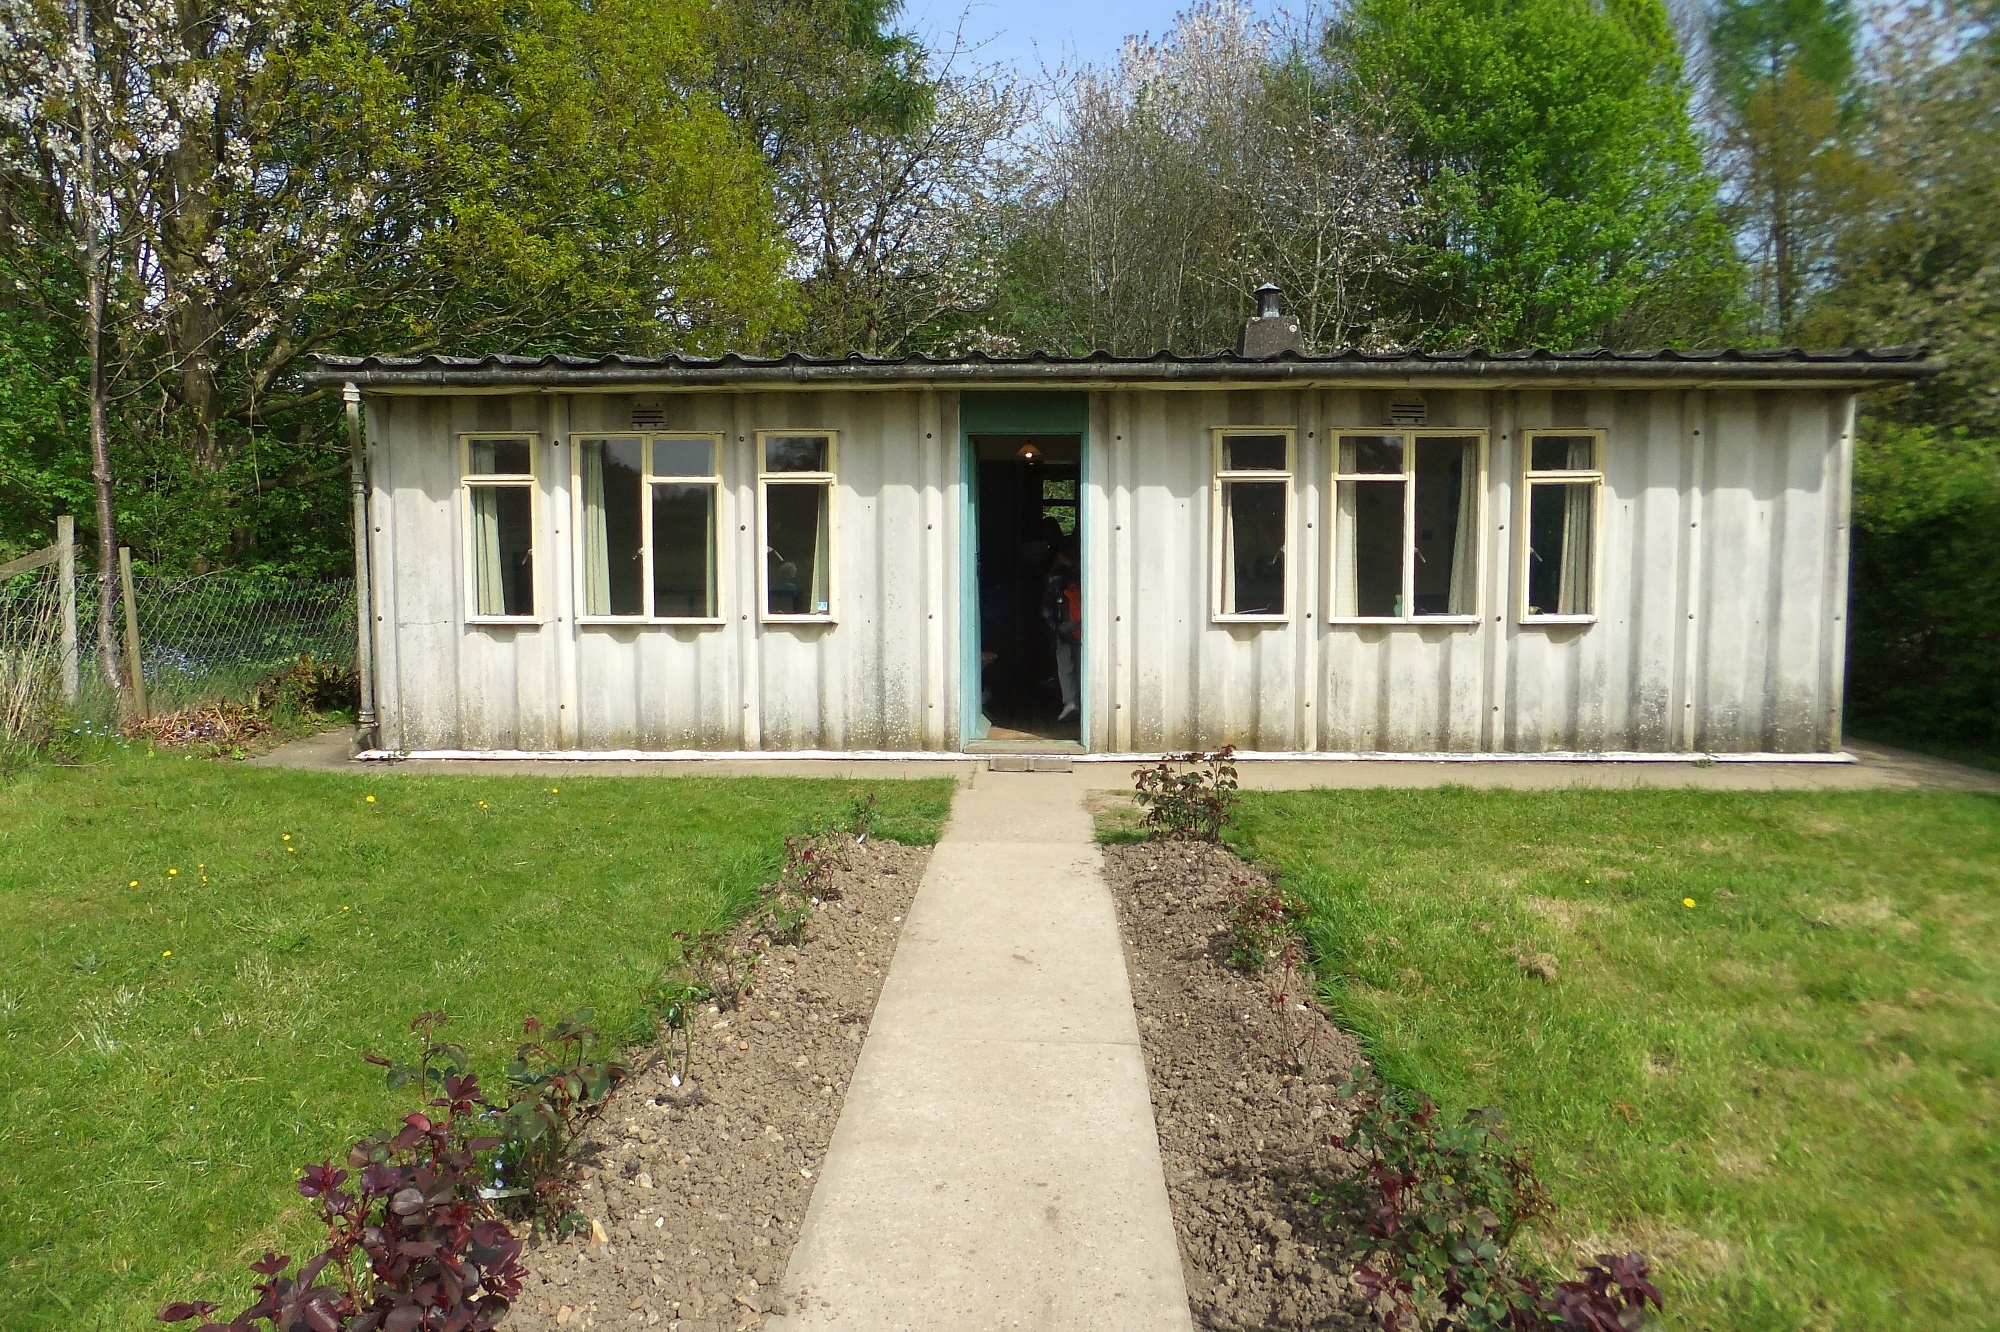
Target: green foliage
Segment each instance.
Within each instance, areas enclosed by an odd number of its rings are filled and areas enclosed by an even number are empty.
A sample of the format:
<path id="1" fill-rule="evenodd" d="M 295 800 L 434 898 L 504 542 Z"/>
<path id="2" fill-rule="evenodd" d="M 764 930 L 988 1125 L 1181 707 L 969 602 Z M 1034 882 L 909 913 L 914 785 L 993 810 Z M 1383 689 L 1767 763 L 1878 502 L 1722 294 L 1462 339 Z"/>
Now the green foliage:
<path id="1" fill-rule="evenodd" d="M 523 1021 L 524 1040 L 506 1069 L 509 1103 L 498 1119 L 504 1168 L 500 1183 L 527 1187 L 531 1213 L 563 1232 L 572 1229 L 584 1219 L 576 1210 L 567 1154 L 576 1132 L 631 1070 L 622 1060 L 599 1052 L 602 1038 L 587 1007 L 546 1025 L 532 1016 Z"/>
<path id="2" fill-rule="evenodd" d="M 293 1163 L 334 1153 L 405 1110 L 407 1099 L 356 1068 L 358 1055 L 402 1041 L 412 1011 L 444 1009 L 472 1067 L 497 1068 L 513 1055 L 522 1012 L 595 1008 L 609 1041 L 648 1038 L 639 1003 L 676 956 L 675 930 L 698 936 L 735 922 L 778 868 L 784 835 L 845 814 L 863 783 L 795 781 L 413 776 L 406 773 L 318 774 L 154 756 L 103 741 L 85 755 L 90 767 L 37 766 L 0 781 L 0 986 L 0 1253 L 0 1322 L 19 1330 L 148 1327 L 160 1302 L 189 1289 L 246 1291 L 235 1255 L 306 1243 L 317 1230 L 287 1182 Z M 934 840 L 950 801 L 950 782 L 882 783 L 879 826 Z"/>
<path id="3" fill-rule="evenodd" d="M 1992 1326 L 1992 1262 L 2000 1229 L 2000 943 L 2000 798 L 1939 792 L 1480 791 L 1451 789 L 1246 793 L 1237 841 L 1306 900 L 1325 1004 L 1387 1080 L 1436 1101 L 1447 1124 L 1475 1106 L 1502 1110 L 1515 1141 L 1531 1147 L 1555 1212 L 1515 1241 L 1517 1256 L 1567 1268 L 1572 1254 L 1637 1249 L 1652 1254 L 1676 1326 L 1841 1332 L 1905 1325 Z M 1559 980 L 1524 971 L 1523 952 L 1557 956 Z"/>
<path id="4" fill-rule="evenodd" d="M 1689 92 L 1666 6 L 1657 0 L 1356 0 L 1334 38 L 1358 88 L 1381 90 L 1394 128 L 1413 159 L 1427 215 L 1410 241 L 1411 296 L 1436 342 L 1510 346 L 1673 341 L 1710 337 L 1730 321 L 1742 278 L 1689 115 Z"/>
<path id="5" fill-rule="evenodd" d="M 1341 1179 L 1332 1196 L 1315 1199 L 1333 1213 L 1360 1217 L 1378 1248 L 1356 1276 L 1371 1295 L 1388 1295 L 1394 1306 L 1388 1326 L 1419 1326 L 1418 1308 L 1434 1304 L 1457 1311 L 1470 1329 L 1498 1329 L 1506 1323 L 1521 1295 L 1504 1255 L 1520 1226 L 1549 1211 L 1548 1197 L 1534 1173 L 1528 1154 L 1509 1140 L 1495 1111 L 1469 1109 L 1458 1123 L 1444 1123 L 1430 1099 L 1366 1078 L 1341 1089 L 1349 1101 L 1350 1129 L 1334 1142 L 1361 1155 L 1361 1169 Z"/>
<path id="6" fill-rule="evenodd" d="M 1153 836 L 1168 840 L 1218 842 L 1229 823 L 1238 794 L 1238 776 L 1230 746 L 1216 752 L 1173 755 L 1155 764 L 1134 770 L 1135 802 L 1144 811 L 1145 826 Z"/>
<path id="7" fill-rule="evenodd" d="M 1849 725 L 1866 735 L 2000 754 L 2000 556 L 2000 445 L 1959 432 L 1874 421 L 1857 443 L 1853 530 Z"/>
<path id="8" fill-rule="evenodd" d="M 1847 0 L 1718 0 L 1709 17 L 1709 48 L 1714 79 L 1723 96 L 1738 104 L 1748 100 L 1765 81 L 1794 70 L 1818 86 L 1839 90 L 1845 87 L 1854 72 L 1854 41 L 1859 19 Z"/>

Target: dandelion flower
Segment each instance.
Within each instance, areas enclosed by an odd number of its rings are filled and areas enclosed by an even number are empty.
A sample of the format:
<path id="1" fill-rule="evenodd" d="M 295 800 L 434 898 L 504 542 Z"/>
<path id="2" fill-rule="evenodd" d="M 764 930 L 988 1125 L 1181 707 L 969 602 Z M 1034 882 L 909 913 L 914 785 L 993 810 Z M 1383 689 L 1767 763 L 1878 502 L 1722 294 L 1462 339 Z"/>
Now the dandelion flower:
<path id="1" fill-rule="evenodd" d="M 136 888 L 140 886 L 140 881 L 136 879 L 129 881 L 128 887 L 132 888 Z"/>
<path id="2" fill-rule="evenodd" d="M 179 872 L 177 868 L 170 868 L 168 871 L 168 877 L 177 877 Z"/>
<path id="3" fill-rule="evenodd" d="M 559 788 L 553 787 L 550 790 L 550 795 L 559 794 Z"/>
<path id="4" fill-rule="evenodd" d="M 371 804 L 376 803 L 376 797 L 372 794 L 365 795 L 365 803 Z"/>
<path id="5" fill-rule="evenodd" d="M 351 906 L 345 905 L 341 908 L 345 911 L 351 911 Z"/>
<path id="6" fill-rule="evenodd" d="M 1683 899 L 1683 907 L 1692 908 L 1696 907 L 1696 901 L 1691 897 L 1687 897 Z"/>
<path id="7" fill-rule="evenodd" d="M 163 958 L 172 956 L 172 950 L 164 950 L 162 954 Z"/>
<path id="8" fill-rule="evenodd" d="M 478 803 L 478 807 L 482 809 L 488 809 L 487 801 L 481 800 Z"/>
<path id="9" fill-rule="evenodd" d="M 295 853 L 297 849 L 296 847 L 287 845 L 285 849 L 289 853 Z"/>

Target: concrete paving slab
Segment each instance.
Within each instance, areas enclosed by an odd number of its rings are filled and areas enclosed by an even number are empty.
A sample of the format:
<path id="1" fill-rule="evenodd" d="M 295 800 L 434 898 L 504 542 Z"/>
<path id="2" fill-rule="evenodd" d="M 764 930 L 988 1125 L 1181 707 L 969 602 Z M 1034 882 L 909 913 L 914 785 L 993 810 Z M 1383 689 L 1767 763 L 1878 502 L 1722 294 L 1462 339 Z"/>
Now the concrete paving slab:
<path id="1" fill-rule="evenodd" d="M 1192 1327 L 1113 902 L 1100 873 L 1078 787 L 1052 774 L 977 773 L 960 796 L 910 911 L 783 1285 L 792 1313 L 771 1325 L 792 1332 L 976 1332 L 1017 1328 L 1056 1332 L 1171 1332 Z"/>
<path id="2" fill-rule="evenodd" d="M 1885 789 L 1939 789 L 2000 792 L 2000 772 L 1857 740 L 1845 744 L 1853 762 L 1785 761 L 1734 762 L 1487 759 L 1386 759 L 1244 760 L 1239 769 L 1245 789 L 1309 789 L 1423 788 L 1447 785 L 1519 789 L 1599 788 L 1603 789 L 1820 790 Z M 797 776 L 848 779 L 916 779 L 950 777 L 965 785 L 984 775 L 985 759 L 972 756 L 913 759 L 794 758 L 642 759 L 424 759 L 363 763 L 352 761 L 350 732 L 338 731 L 291 742 L 249 762 L 256 765 L 368 774 L 380 778 L 404 775 L 672 776 Z M 1038 779 L 1079 790 L 1130 789 L 1132 762 L 1074 762 L 1072 772 L 1034 772 Z"/>

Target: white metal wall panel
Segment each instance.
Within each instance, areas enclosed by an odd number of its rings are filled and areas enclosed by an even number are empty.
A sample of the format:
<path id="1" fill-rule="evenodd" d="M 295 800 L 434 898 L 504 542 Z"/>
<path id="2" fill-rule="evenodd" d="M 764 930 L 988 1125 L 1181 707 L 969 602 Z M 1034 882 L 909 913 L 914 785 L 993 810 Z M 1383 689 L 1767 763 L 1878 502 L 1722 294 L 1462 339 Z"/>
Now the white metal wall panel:
<path id="1" fill-rule="evenodd" d="M 955 659 L 958 489 L 956 410 L 933 391 L 903 392 L 640 395 L 665 408 L 665 428 L 722 434 L 720 626 L 576 624 L 571 436 L 631 428 L 634 397 L 621 395 L 509 395 L 370 398 L 383 744 L 396 749 L 479 748 L 938 749 L 956 741 Z M 839 432 L 833 544 L 836 624 L 765 624 L 756 613 L 760 546 L 756 431 L 826 428 Z M 537 626 L 467 625 L 458 435 L 466 430 L 537 431 Z"/>
<path id="2" fill-rule="evenodd" d="M 1144 389 L 1092 393 L 1087 488 L 1086 674 L 1091 748 L 1127 752 L 1233 745 L 1266 751 L 1815 751 L 1838 744 L 1852 396 L 1843 390 L 1453 391 Z M 962 468 L 956 394 L 915 389 L 640 394 L 666 411 L 666 427 L 723 435 L 721 626 L 577 626 L 569 438 L 629 426 L 636 397 L 612 394 L 373 397 L 369 402 L 383 743 L 402 749 L 955 749 L 959 735 Z M 1390 398 L 1424 397 L 1431 424 L 1488 430 L 1478 624 L 1331 626 L 1332 433 L 1384 424 Z M 1538 627 L 1518 624 L 1521 431 L 1545 426 L 1607 429 L 1596 624 Z M 1278 625 L 1213 624 L 1209 615 L 1213 426 L 1287 426 L 1298 431 L 1289 532 L 1290 620 Z M 836 625 L 763 625 L 758 616 L 757 430 L 792 428 L 840 432 L 834 542 Z M 467 626 L 457 434 L 498 428 L 539 433 L 537 592 L 544 623 L 518 627 Z"/>
<path id="3" fill-rule="evenodd" d="M 1093 533 L 1092 748 L 1143 751 L 1233 744 L 1246 749 L 1354 752 L 1708 750 L 1819 751 L 1836 745 L 1845 517 L 1836 512 L 1845 476 L 1847 392 L 1674 390 L 1384 392 L 1380 391 L 1104 391 L 1088 473 L 1108 529 Z M 1384 425 L 1390 396 L 1426 398 L 1429 425 L 1489 431 L 1477 625 L 1331 625 L 1331 433 Z M 1300 434 L 1289 548 L 1293 585 L 1291 619 L 1285 624 L 1220 625 L 1209 622 L 1210 430 L 1217 425 L 1292 425 Z M 1603 428 L 1607 433 L 1595 624 L 1519 625 L 1520 432 L 1546 427 Z"/>

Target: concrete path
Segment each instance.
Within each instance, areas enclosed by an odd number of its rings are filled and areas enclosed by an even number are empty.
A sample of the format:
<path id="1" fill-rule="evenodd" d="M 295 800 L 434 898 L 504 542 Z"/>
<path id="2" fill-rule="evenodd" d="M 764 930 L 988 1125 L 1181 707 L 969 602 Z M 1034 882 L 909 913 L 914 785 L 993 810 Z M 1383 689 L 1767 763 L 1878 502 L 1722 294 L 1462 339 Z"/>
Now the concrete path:
<path id="1" fill-rule="evenodd" d="M 782 1288 L 793 1314 L 772 1324 L 785 1329 L 956 1332 L 1008 1329 L 1170 1332 L 1192 1327 L 1118 928 L 1078 786 L 1046 775 L 981 773 L 960 793 L 909 914 Z"/>
<path id="2" fill-rule="evenodd" d="M 1861 741 L 1848 741 L 1846 750 L 1856 761 L 1722 763 L 1585 761 L 1351 759 L 1306 761 L 1258 760 L 1241 763 L 1241 785 L 1246 789 L 1282 789 L 1465 786 L 1514 789 L 1595 788 L 1685 788 L 1729 790 L 1946 789 L 2000 792 L 2000 773 Z M 585 760 L 433 759 L 362 763 L 350 761 L 350 732 L 338 731 L 291 742 L 250 763 L 323 771 L 365 772 L 379 778 L 396 775 L 693 776 L 797 776 L 851 779 L 916 779 L 950 777 L 964 783 L 987 766 L 984 758 L 868 759 L 809 758 Z M 1074 791 L 1131 789 L 1131 762 L 1078 762 L 1070 774 L 1037 774 L 1047 782 Z"/>

